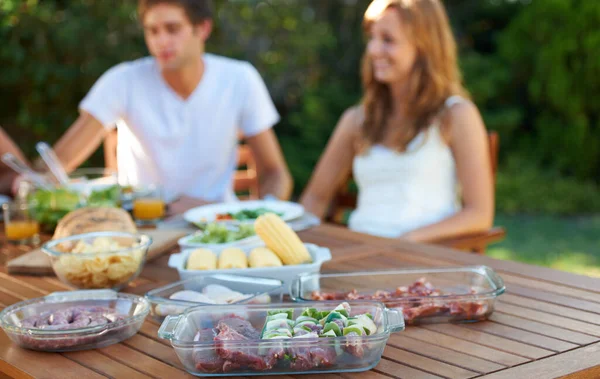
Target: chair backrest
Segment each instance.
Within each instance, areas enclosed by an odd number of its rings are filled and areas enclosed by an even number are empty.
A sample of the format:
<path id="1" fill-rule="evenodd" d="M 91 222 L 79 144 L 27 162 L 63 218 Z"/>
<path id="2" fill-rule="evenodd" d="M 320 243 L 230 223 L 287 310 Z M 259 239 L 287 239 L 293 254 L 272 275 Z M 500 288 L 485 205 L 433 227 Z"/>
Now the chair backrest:
<path id="1" fill-rule="evenodd" d="M 259 199 L 259 182 L 258 171 L 255 158 L 251 149 L 248 145 L 242 143 L 239 145 L 238 152 L 238 168 L 234 176 L 234 190 L 240 200 L 254 200 Z"/>
<path id="2" fill-rule="evenodd" d="M 346 211 L 356 208 L 357 198 L 357 194 L 349 191 L 349 185 L 353 179 L 351 173 L 347 179 L 337 191 L 331 203 L 326 219 L 327 221 L 339 224 L 344 224 Z M 497 132 L 491 131 L 488 134 L 489 152 L 493 178 L 495 185 L 498 162 L 499 142 L 499 136 Z"/>
<path id="3" fill-rule="evenodd" d="M 257 167 L 255 159 L 251 149 L 242 141 L 239 146 L 238 155 L 238 169 L 234 175 L 234 190 L 240 199 L 259 199 L 259 180 Z M 115 128 L 106 135 L 104 142 L 104 151 L 105 167 L 117 171 L 117 132 Z"/>

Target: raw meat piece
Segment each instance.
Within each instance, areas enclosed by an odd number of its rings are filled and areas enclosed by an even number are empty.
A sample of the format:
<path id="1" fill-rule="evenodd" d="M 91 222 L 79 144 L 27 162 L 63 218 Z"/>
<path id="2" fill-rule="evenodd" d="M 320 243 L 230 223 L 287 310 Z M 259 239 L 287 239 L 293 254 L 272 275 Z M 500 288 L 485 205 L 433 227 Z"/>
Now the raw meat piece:
<path id="1" fill-rule="evenodd" d="M 258 355 L 258 348 L 250 344 L 244 345 L 243 341 L 256 340 L 260 338 L 260 334 L 248 321 L 235 317 L 230 317 L 224 319 L 219 322 L 217 328 L 219 332 L 215 338 L 216 352 L 223 359 L 230 362 L 224 365 L 224 369 L 230 369 L 234 363 L 236 368 L 243 367 L 247 367 L 253 370 L 264 370 L 270 368 L 267 361 Z"/>
<path id="2" fill-rule="evenodd" d="M 224 365 L 225 361 L 220 357 L 212 347 L 206 348 L 194 348 L 193 353 L 194 362 L 196 363 L 196 368 L 201 371 L 207 373 L 214 373 L 219 372 L 224 369 Z M 212 328 L 206 328 L 198 331 L 194 338 L 194 341 L 205 342 L 209 342 L 214 340 L 216 333 Z"/>
<path id="3" fill-rule="evenodd" d="M 443 293 L 424 278 L 420 278 L 409 286 L 400 286 L 393 292 L 378 290 L 371 294 L 360 293 L 355 289 L 348 292 L 327 292 L 313 291 L 311 295 L 312 300 L 374 300 L 385 301 L 387 308 L 401 308 L 406 322 L 407 323 L 414 323 L 422 318 L 437 316 L 451 316 L 456 319 L 466 319 L 470 320 L 483 318 L 489 310 L 489 308 L 486 302 L 468 301 L 460 301 L 454 302 L 448 305 L 440 305 L 433 302 L 427 302 L 426 297 L 432 297 L 441 296 Z M 478 292 L 476 288 L 471 288 L 468 294 L 477 294 Z M 450 293 L 444 293 L 444 295 L 450 295 Z"/>
<path id="4" fill-rule="evenodd" d="M 476 319 L 484 316 L 488 312 L 488 307 L 486 303 L 482 302 L 454 302 L 450 304 L 450 314 L 455 315 L 464 315 L 466 319 Z"/>
<path id="5" fill-rule="evenodd" d="M 337 355 L 333 347 L 308 346 L 304 347 L 293 347 L 288 349 L 288 355 L 291 359 L 290 368 L 299 371 L 308 370 L 323 367 L 327 367 L 333 365 L 335 362 Z"/>
<path id="6" fill-rule="evenodd" d="M 364 355 L 364 346 L 362 338 L 355 332 L 351 332 L 346 335 L 348 339 L 344 348 L 346 352 L 358 358 L 362 358 Z"/>

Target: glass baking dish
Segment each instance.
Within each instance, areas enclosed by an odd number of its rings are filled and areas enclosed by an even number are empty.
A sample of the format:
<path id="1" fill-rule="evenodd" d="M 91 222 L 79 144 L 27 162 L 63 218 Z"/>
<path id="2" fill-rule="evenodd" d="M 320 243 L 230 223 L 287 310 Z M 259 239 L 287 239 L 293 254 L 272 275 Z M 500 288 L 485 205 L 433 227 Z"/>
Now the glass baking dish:
<path id="1" fill-rule="evenodd" d="M 151 312 L 153 319 L 162 322 L 167 315 L 175 315 L 183 313 L 187 308 L 200 305 L 214 305 L 207 302 L 187 300 L 179 299 L 180 300 L 170 299 L 171 296 L 182 291 L 194 291 L 202 293 L 207 286 L 223 286 L 240 293 L 246 297 L 242 297 L 225 299 L 227 304 L 266 304 L 274 302 L 281 302 L 283 297 L 283 281 L 275 279 L 221 274 L 222 275 L 199 276 L 180 281 L 150 291 L 145 295 L 151 305 Z"/>
<path id="2" fill-rule="evenodd" d="M 188 372 L 200 376 L 252 375 L 279 374 L 354 372 L 369 370 L 378 364 L 390 334 L 404 329 L 404 321 L 400 312 L 388 309 L 380 302 L 368 301 L 351 301 L 346 303 L 350 308 L 347 319 L 368 313 L 373 320 L 370 334 L 357 335 L 337 333 L 336 337 L 323 337 L 301 338 L 294 328 L 294 338 L 276 337 L 272 339 L 260 339 L 258 332 L 264 329 L 267 314 L 271 315 L 278 310 L 286 310 L 299 327 L 300 322 L 297 318 L 304 311 L 310 308 L 317 313 L 334 310 L 342 302 L 282 303 L 278 304 L 258 305 L 203 306 L 188 308 L 182 315 L 166 317 L 158 332 L 159 337 L 170 340 L 180 360 Z M 223 320 L 230 320 L 247 326 L 232 329 L 256 337 L 244 339 L 222 325 Z M 326 312 L 324 318 L 330 313 Z M 323 332 L 327 330 L 326 324 Z"/>
<path id="3" fill-rule="evenodd" d="M 113 344 L 117 343 L 129 338 L 137 333 L 150 310 L 149 302 L 144 298 L 136 295 L 118 293 L 112 290 L 81 290 L 83 291 L 56 292 L 41 298 L 32 299 L 17 303 L 4 309 L 0 314 L 0 325 L 12 341 L 22 347 L 28 349 L 52 352 L 61 352 L 101 348 Z M 54 326 L 45 325 L 48 329 L 24 326 L 24 322 L 31 322 L 32 317 L 48 320 L 55 320 L 68 309 L 74 308 L 90 310 L 94 307 L 106 307 L 111 313 L 111 319 L 115 314 L 119 315 L 107 323 L 101 324 L 93 319 L 89 319 L 88 326 L 61 330 Z M 77 322 L 74 313 L 69 318 L 69 323 Z"/>
<path id="4" fill-rule="evenodd" d="M 369 299 L 381 301 L 389 308 L 402 310 L 406 324 L 453 322 L 464 322 L 484 320 L 493 312 L 496 298 L 505 292 L 504 281 L 488 266 L 468 266 L 466 267 L 431 268 L 420 268 L 383 271 L 368 271 L 345 273 L 319 274 L 321 273 L 299 275 L 290 286 L 290 297 L 295 301 Z"/>

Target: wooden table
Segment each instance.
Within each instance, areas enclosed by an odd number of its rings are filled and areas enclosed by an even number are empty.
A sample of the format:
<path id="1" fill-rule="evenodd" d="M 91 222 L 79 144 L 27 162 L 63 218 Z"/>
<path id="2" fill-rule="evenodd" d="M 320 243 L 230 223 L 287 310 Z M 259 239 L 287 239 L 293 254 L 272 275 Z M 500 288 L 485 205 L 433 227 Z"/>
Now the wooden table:
<path id="1" fill-rule="evenodd" d="M 325 225 L 301 233 L 302 240 L 331 248 L 334 260 L 324 265 L 323 271 L 344 271 L 424 266 L 438 266 L 483 264 L 493 267 L 503 278 L 507 286 L 507 293 L 501 297 L 496 310 L 489 321 L 470 324 L 441 324 L 418 327 L 409 326 L 406 330 L 391 336 L 380 364 L 371 372 L 322 376 L 353 378 L 473 378 L 506 379 L 567 377 L 572 378 L 600 378 L 600 280 L 547 269 L 429 246 L 401 242 L 362 235 L 337 227 Z M 24 378 L 37 377 L 57 378 L 142 377 L 192 377 L 185 372 L 169 343 L 156 337 L 158 326 L 148 319 L 138 334 L 125 342 L 98 350 L 66 353 L 43 353 L 24 350 L 11 343 L 4 333 L 0 333 L 0 376 Z M 0 306 L 6 306 L 25 299 L 42 296 L 50 292 L 68 289 L 54 277 L 9 276 L 0 268 Z M 139 294 L 179 279 L 177 272 L 166 266 L 167 256 L 146 265 L 141 276 L 125 291 Z M 12 248 L 3 247 L 3 255 Z M 308 379 L 317 375 L 297 376 Z"/>

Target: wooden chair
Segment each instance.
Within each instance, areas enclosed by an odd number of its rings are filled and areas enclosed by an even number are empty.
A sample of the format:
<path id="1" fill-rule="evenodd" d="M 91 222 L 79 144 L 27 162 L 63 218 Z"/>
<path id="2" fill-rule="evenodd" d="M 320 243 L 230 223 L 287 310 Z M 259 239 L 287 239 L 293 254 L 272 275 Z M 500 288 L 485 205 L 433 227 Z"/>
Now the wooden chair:
<path id="1" fill-rule="evenodd" d="M 244 143 L 243 138 L 240 136 L 241 141 L 238 152 L 238 169 L 234 175 L 234 190 L 240 199 L 245 200 L 250 200 L 259 199 L 259 180 L 256 162 L 250 147 Z M 104 141 L 104 151 L 105 167 L 117 171 L 117 133 L 116 129 L 108 133 Z"/>
<path id="2" fill-rule="evenodd" d="M 484 254 L 486 249 L 487 245 L 502 240 L 506 234 L 505 230 L 501 227 L 494 227 L 484 232 L 448 238 L 442 238 L 430 241 L 432 243 L 467 251 Z M 349 187 L 352 180 L 351 174 L 348 179 L 342 186 L 335 195 L 326 218 L 327 221 L 339 224 L 343 224 L 347 211 L 356 207 L 357 199 L 357 194 L 351 191 Z M 499 146 L 499 135 L 495 132 L 489 132 L 488 137 L 491 165 L 495 184 L 497 170 Z"/>

